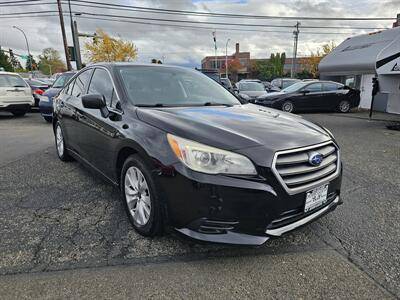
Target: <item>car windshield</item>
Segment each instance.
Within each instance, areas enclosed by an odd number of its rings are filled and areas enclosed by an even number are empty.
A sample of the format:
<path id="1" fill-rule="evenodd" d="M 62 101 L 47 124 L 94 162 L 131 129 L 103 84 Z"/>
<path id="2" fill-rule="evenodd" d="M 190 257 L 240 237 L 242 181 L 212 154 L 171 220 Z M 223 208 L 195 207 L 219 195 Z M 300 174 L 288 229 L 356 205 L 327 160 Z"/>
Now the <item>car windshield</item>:
<path id="1" fill-rule="evenodd" d="M 68 81 L 74 74 L 72 73 L 68 73 L 59 76 L 54 83 L 52 87 L 55 88 L 61 88 L 65 86 L 65 85 Z"/>
<path id="2" fill-rule="evenodd" d="M 0 87 L 27 87 L 26 83 L 21 77 L 13 75 L 0 75 Z"/>
<path id="3" fill-rule="evenodd" d="M 216 105 L 235 105 L 240 103 L 234 96 L 219 84 L 200 72 L 187 69 L 174 67 L 133 66 L 119 67 L 119 69 L 126 91 L 130 100 L 134 105 L 141 106 L 189 106 Z"/>
<path id="4" fill-rule="evenodd" d="M 295 83 L 289 86 L 282 90 L 283 92 L 288 93 L 297 91 L 304 87 L 304 86 L 308 84 L 308 82 L 298 82 L 296 83 Z"/>
<path id="5" fill-rule="evenodd" d="M 244 82 L 240 83 L 240 90 L 243 91 L 265 91 L 265 88 L 263 84 L 258 82 Z"/>

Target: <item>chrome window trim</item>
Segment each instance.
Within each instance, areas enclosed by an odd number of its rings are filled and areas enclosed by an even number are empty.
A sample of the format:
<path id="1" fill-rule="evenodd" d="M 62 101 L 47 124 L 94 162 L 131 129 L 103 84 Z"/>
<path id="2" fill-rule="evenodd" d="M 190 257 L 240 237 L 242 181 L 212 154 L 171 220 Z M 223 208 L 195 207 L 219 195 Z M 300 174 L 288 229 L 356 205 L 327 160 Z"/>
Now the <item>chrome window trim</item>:
<path id="1" fill-rule="evenodd" d="M 94 69 L 90 80 L 89 83 L 87 90 L 88 92 L 90 84 L 93 78 L 94 73 L 96 68 L 100 68 L 106 71 L 108 74 L 110 78 L 115 92 L 119 102 L 121 102 L 121 99 L 115 85 L 114 79 L 110 71 L 106 67 L 99 65 L 92 65 L 94 66 L 90 66 L 86 68 L 85 69 L 85 70 L 90 69 Z"/>
<path id="2" fill-rule="evenodd" d="M 338 146 L 333 140 L 329 140 L 329 141 L 309 146 L 298 148 L 288 150 L 284 150 L 275 152 L 274 157 L 272 163 L 272 170 L 275 176 L 288 194 L 291 195 L 306 191 L 321 185 L 330 181 L 334 179 L 339 176 L 340 171 L 341 167 L 341 162 L 340 157 L 341 159 L 340 151 Z M 337 164 L 336 171 L 332 174 L 327 177 L 321 179 L 306 185 L 300 187 L 294 188 L 289 188 L 284 181 L 280 175 L 276 168 L 276 163 L 278 155 L 299 152 L 317 148 L 331 144 L 337 149 Z"/>

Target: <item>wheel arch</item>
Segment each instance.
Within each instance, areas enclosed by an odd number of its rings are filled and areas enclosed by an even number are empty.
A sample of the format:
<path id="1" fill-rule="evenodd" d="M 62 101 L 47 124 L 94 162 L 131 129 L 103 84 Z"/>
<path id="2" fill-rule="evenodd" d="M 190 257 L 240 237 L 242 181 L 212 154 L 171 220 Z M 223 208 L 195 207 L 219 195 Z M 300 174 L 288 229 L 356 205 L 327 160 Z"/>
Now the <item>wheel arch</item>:
<path id="1" fill-rule="evenodd" d="M 136 144 L 132 142 L 128 142 L 130 143 L 125 143 L 121 145 L 116 156 L 115 161 L 115 169 L 116 175 L 115 173 L 116 182 L 120 185 L 121 173 L 124 163 L 129 156 L 133 155 L 137 155 L 144 159 L 150 166 L 151 160 L 150 156 L 147 153 L 141 146 Z"/>

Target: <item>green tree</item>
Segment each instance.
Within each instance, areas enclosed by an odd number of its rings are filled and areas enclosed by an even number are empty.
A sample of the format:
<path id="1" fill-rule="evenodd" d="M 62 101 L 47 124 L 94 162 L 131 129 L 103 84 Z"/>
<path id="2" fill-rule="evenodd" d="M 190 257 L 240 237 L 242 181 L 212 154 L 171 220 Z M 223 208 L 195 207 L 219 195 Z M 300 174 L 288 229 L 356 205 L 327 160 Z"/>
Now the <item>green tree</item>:
<path id="1" fill-rule="evenodd" d="M 0 50 L 0 67 L 4 68 L 5 72 L 6 71 L 12 72 L 13 71 L 13 67 L 10 60 L 9 56 L 2 50 Z"/>
<path id="2" fill-rule="evenodd" d="M 39 60 L 38 67 L 40 71 L 44 74 L 45 74 L 49 75 L 54 73 L 63 72 L 67 69 L 65 65 L 61 59 L 61 57 L 58 51 L 52 48 L 45 48 L 39 56 Z"/>
<path id="3" fill-rule="evenodd" d="M 277 54 L 272 53 L 269 60 L 265 61 L 258 61 L 252 66 L 254 75 L 255 74 L 257 74 L 257 77 L 262 80 L 268 80 L 268 81 L 278 77 L 282 77 L 284 74 L 284 66 L 286 58 L 286 54 L 284 53 L 275 53 Z"/>

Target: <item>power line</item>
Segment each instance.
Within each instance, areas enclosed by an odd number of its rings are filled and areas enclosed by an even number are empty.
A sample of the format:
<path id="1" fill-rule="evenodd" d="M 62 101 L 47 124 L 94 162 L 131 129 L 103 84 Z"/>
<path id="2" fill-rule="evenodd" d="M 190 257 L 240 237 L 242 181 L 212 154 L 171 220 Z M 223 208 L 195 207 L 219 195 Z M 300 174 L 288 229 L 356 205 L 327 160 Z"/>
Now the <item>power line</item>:
<path id="1" fill-rule="evenodd" d="M 76 18 L 92 20 L 110 21 L 111 22 L 128 23 L 146 25 L 150 25 L 166 27 L 173 27 L 185 29 L 213 30 L 217 29 L 215 30 L 226 32 L 230 32 L 234 31 L 241 32 L 253 32 L 276 33 L 284 33 L 291 34 L 291 31 L 277 30 L 270 30 L 252 29 L 230 28 L 216 27 L 194 26 L 188 25 L 166 24 L 157 23 L 125 20 L 120 20 L 103 18 L 97 17 L 75 16 Z M 41 15 L 33 15 L 11 16 L 1 16 L 0 14 L 0 19 L 30 18 L 47 17 L 58 17 L 58 14 L 45 14 Z M 355 32 L 325 32 L 305 31 L 301 31 L 305 34 L 319 34 L 323 35 L 327 34 L 331 35 L 344 34 L 349 34 L 347 35 L 355 34 Z M 64 12 L 63 15 L 68 15 L 68 13 Z"/>
<path id="2" fill-rule="evenodd" d="M 261 27 L 284 28 L 293 28 L 295 25 L 287 25 L 265 24 L 249 24 L 237 23 L 215 22 L 201 21 L 183 20 L 165 19 L 157 18 L 137 17 L 118 15 L 97 13 L 81 12 L 74 12 L 77 14 L 92 16 L 110 17 L 119 18 L 141 20 L 154 21 L 169 22 L 191 24 L 201 24 L 214 25 L 233 26 L 256 27 Z M 354 29 L 369 30 L 388 29 L 383 27 L 354 27 L 332 26 L 312 26 L 308 25 L 306 26 L 302 26 L 302 28 L 325 29 Z"/>
<path id="3" fill-rule="evenodd" d="M 7 4 L 14 4 L 21 3 L 34 2 L 38 2 L 43 0 L 18 0 L 16 1 L 8 1 L 2 2 L 1 1 L 0 6 L 7 6 Z"/>
<path id="4" fill-rule="evenodd" d="M 153 8 L 137 6 L 119 4 L 103 3 L 94 1 L 80 0 L 70 0 L 73 2 L 102 5 L 108 7 L 131 8 L 141 10 L 145 10 L 153 12 L 171 13 L 180 14 L 190 15 L 205 16 L 214 17 L 237 18 L 243 18 L 266 19 L 275 19 L 298 20 L 331 20 L 354 21 L 389 20 L 391 21 L 397 19 L 393 17 L 360 17 L 356 18 L 344 17 L 317 17 L 295 16 L 282 16 L 260 15 L 233 14 L 222 13 L 200 12 L 196 11 L 180 10 Z"/>
<path id="5" fill-rule="evenodd" d="M 275 30 L 271 30 L 249 29 L 233 28 L 213 27 L 197 26 L 185 25 L 169 24 L 165 24 L 149 22 L 134 21 L 126 20 L 120 20 L 103 18 L 93 17 L 80 16 L 76 16 L 77 18 L 95 20 L 109 21 L 113 22 L 130 23 L 136 24 L 151 25 L 167 27 L 176 27 L 186 29 L 184 28 L 191 29 L 195 29 L 214 30 L 230 32 L 230 31 L 251 32 L 256 32 L 277 33 L 285 33 L 292 34 L 292 31 Z M 333 35 L 342 34 L 356 34 L 353 32 L 323 32 L 305 31 L 301 31 L 305 34 L 335 34 Z"/>
<path id="6" fill-rule="evenodd" d="M 0 7 L 19 7 L 24 6 L 22 7 L 30 6 L 47 5 L 56 5 L 56 3 L 52 2 L 35 2 L 31 3 L 18 4 L 14 3 L 10 4 L 2 5 L 4 3 L 0 3 Z"/>
<path id="7" fill-rule="evenodd" d="M 187 28 L 204 29 L 213 29 L 231 31 L 244 31 L 267 32 L 271 32 L 273 31 L 262 30 L 221 27 L 202 27 L 190 25 L 167 24 L 163 23 L 156 23 L 133 21 L 109 19 L 110 18 L 123 18 L 156 21 L 160 21 L 160 19 L 135 17 L 116 15 L 89 13 L 76 12 L 81 19 L 83 14 L 87 19 L 122 22 L 127 23 L 131 23 L 149 25 Z M 57 11 L 32 11 L 30 12 L 21 12 L 0 14 L 0 19 L 28 17 L 53 16 L 52 13 L 57 13 Z M 257 24 L 246 24 L 224 23 L 218 23 L 218 25 L 241 26 L 283 28 L 292 28 L 294 27 L 289 25 Z M 302 28 L 317 29 L 362 29 L 367 30 L 384 29 L 386 28 L 375 28 L 353 27 L 325 26 L 302 26 Z M 205 22 L 161 19 L 161 21 L 196 24 L 216 24 L 213 22 Z M 337 33 L 331 32 L 308 32 L 304 31 L 304 33 L 315 34 L 352 34 L 345 32 Z M 108 19 L 99 17 L 109 17 Z M 285 30 L 280 32 L 286 32 Z"/>

